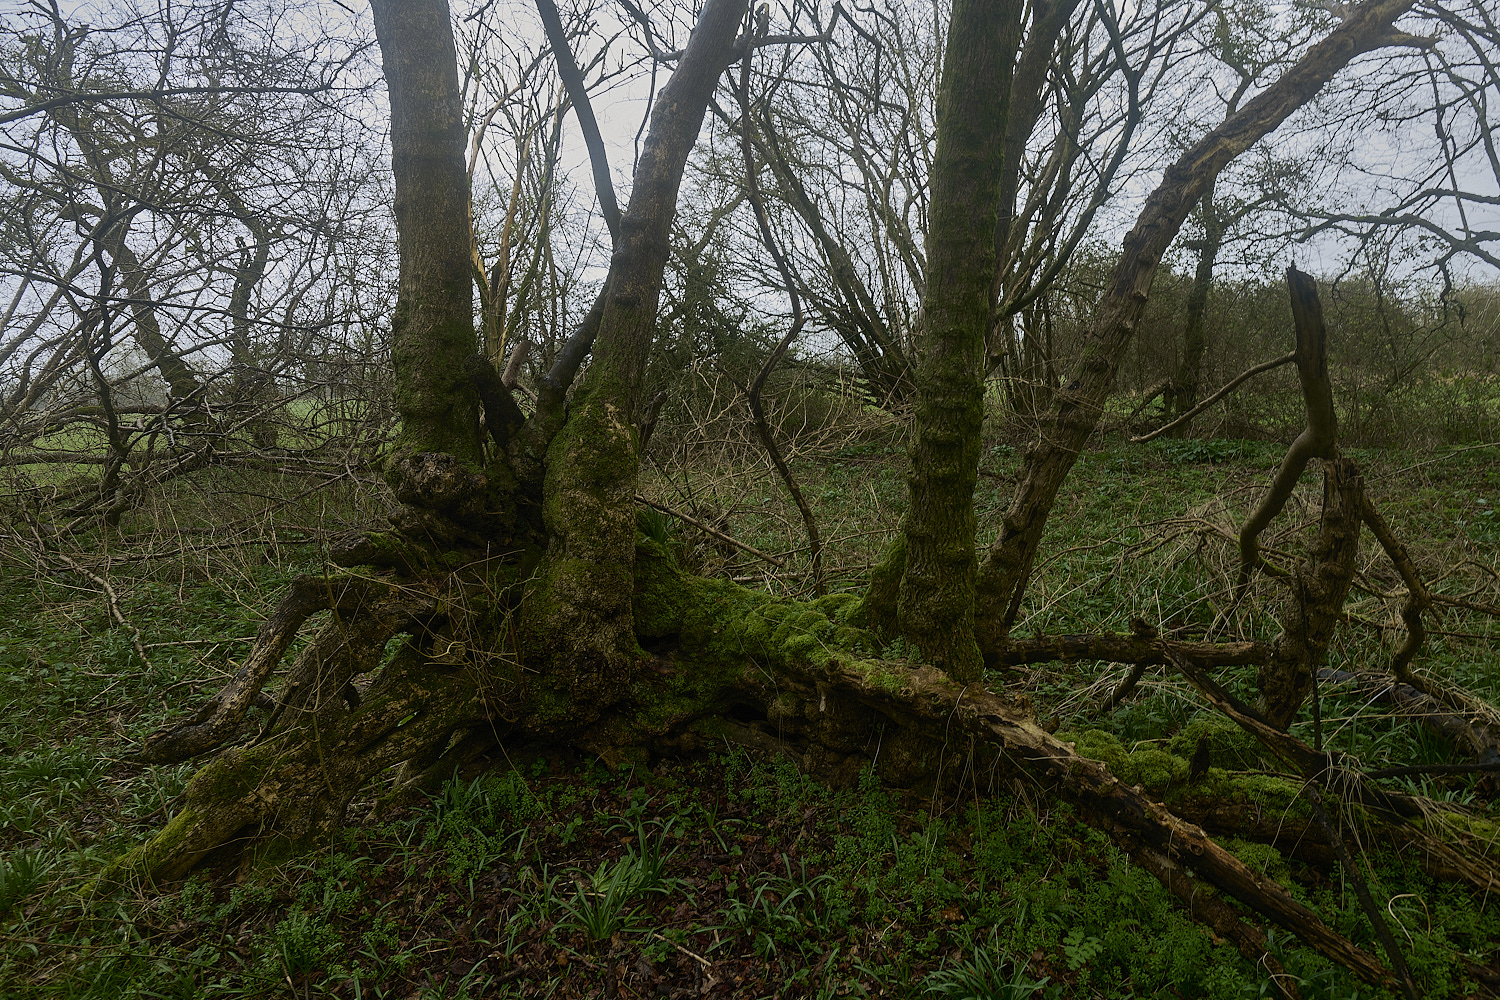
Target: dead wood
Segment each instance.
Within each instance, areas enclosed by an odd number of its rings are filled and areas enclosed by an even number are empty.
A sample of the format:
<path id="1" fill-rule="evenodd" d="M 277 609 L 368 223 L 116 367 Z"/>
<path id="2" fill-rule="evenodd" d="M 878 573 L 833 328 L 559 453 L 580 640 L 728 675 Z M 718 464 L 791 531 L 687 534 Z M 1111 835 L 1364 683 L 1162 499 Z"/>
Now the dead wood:
<path id="1" fill-rule="evenodd" d="M 1144 443 L 1169 433 L 1178 427 L 1184 425 L 1228 395 L 1240 385 L 1252 377 L 1275 369 L 1296 360 L 1297 356 L 1294 352 L 1252 367 L 1229 381 L 1224 386 L 1189 410 L 1168 423 L 1146 434 L 1131 438 L 1131 443 Z M 1154 398 L 1171 387 L 1171 382 L 1165 382 L 1149 391 L 1153 393 L 1131 415 L 1132 419 Z"/>
<path id="2" fill-rule="evenodd" d="M 987 667 L 1011 667 L 1044 662 L 1073 662 L 1089 660 L 1147 665 L 1168 663 L 1168 647 L 1199 663 L 1215 667 L 1266 663 L 1273 653 L 1270 644 L 1254 641 L 1217 643 L 1195 642 L 1172 642 L 1151 634 L 1090 633 L 1043 636 L 1020 639 L 1010 639 L 985 662 Z"/>
<path id="3" fill-rule="evenodd" d="M 1306 944 L 1369 984 L 1392 990 L 1399 985 L 1378 960 L 1326 925 L 1316 913 L 1295 900 L 1282 885 L 1251 869 L 1221 847 L 1199 827 L 1185 821 L 1138 789 L 1124 786 L 1102 763 L 1081 757 L 996 695 L 974 685 L 961 687 L 934 668 L 885 664 L 878 676 L 856 664 L 834 660 L 823 670 L 803 670 L 800 678 L 816 698 L 842 694 L 907 726 L 918 727 L 952 740 L 967 735 L 977 750 L 998 753 L 997 764 L 1010 763 L 1075 805 L 1086 820 L 1109 834 L 1119 847 L 1133 855 L 1146 849 L 1230 896 L 1301 938 Z"/>
<path id="4" fill-rule="evenodd" d="M 1390 931 L 1389 927 L 1373 900 L 1368 885 L 1348 852 L 1340 831 L 1336 829 L 1323 803 L 1318 781 L 1314 779 L 1308 782 L 1305 792 L 1316 819 L 1333 849 L 1346 876 L 1353 884 L 1358 898 L 1398 978 L 1406 1000 L 1418 1000 L 1418 994 L 1403 955 Z"/>
<path id="5" fill-rule="evenodd" d="M 1209 893 L 1170 858 L 1150 848 L 1141 848 L 1132 854 L 1132 859 L 1156 877 L 1193 919 L 1203 923 L 1219 935 L 1232 941 L 1242 956 L 1264 972 L 1276 995 L 1287 1000 L 1300 1000 L 1301 995 L 1296 977 L 1289 974 L 1269 950 L 1269 943 L 1264 932 L 1258 927 L 1244 921 L 1233 907 Z"/>
<path id="6" fill-rule="evenodd" d="M 372 578 L 343 576 L 332 578 L 302 575 L 292 581 L 277 608 L 259 630 L 254 645 L 240 668 L 216 696 L 185 720 L 148 738 L 138 757 L 142 763 L 178 763 L 222 747 L 242 733 L 242 721 L 307 619 L 317 612 L 330 609 L 351 620 L 390 615 L 392 597 L 404 608 L 412 604 L 413 593 L 404 590 L 398 597 L 391 584 Z M 300 684 L 311 667 L 304 654 L 307 665 L 294 680 Z M 288 689 L 287 697 L 300 698 L 298 686 Z"/>
<path id="7" fill-rule="evenodd" d="M 1383 702 L 1447 740 L 1473 760 L 1482 760 L 1500 753 L 1500 730 L 1493 711 L 1429 681 L 1424 681 L 1423 688 L 1391 679 L 1383 674 L 1325 669 L 1319 671 L 1320 684 L 1348 684 L 1371 700 Z M 1461 771 L 1434 771 L 1425 768 L 1427 773 L 1465 773 Z M 1425 769 L 1413 769 L 1404 773 L 1420 773 Z M 1448 765 L 1452 767 L 1472 767 L 1468 765 Z"/>
<path id="8" fill-rule="evenodd" d="M 1500 892 L 1500 872 L 1473 859 L 1491 854 L 1494 848 L 1457 829 L 1447 832 L 1468 851 L 1464 852 L 1409 820 L 1431 818 L 1451 809 L 1421 798 L 1381 789 L 1355 768 L 1347 766 L 1338 754 L 1321 753 L 1263 719 L 1257 712 L 1228 693 L 1191 660 L 1173 654 L 1171 663 L 1218 710 L 1244 729 L 1306 779 L 1319 779 L 1345 800 L 1365 807 L 1373 819 L 1381 822 L 1380 835 L 1398 846 L 1413 848 L 1424 869 L 1436 877 L 1466 882 L 1479 891 L 1489 893 Z"/>
<path id="9" fill-rule="evenodd" d="M 1268 491 L 1241 528 L 1239 539 L 1241 558 L 1239 589 L 1241 595 L 1259 564 L 1258 541 L 1261 533 L 1281 511 L 1311 458 L 1334 458 L 1337 453 L 1337 422 L 1327 368 L 1326 333 L 1314 279 L 1293 267 L 1287 270 L 1287 281 L 1291 296 L 1297 343 L 1293 356 L 1297 364 L 1307 418 L 1307 425 L 1288 449 Z"/>

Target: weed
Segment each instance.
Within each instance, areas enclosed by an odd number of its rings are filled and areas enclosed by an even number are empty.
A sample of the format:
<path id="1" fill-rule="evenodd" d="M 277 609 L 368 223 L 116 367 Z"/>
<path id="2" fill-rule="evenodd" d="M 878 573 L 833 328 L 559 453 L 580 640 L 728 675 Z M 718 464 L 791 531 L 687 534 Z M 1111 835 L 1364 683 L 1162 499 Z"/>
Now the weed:
<path id="1" fill-rule="evenodd" d="M 1022 1000 L 1042 990 L 1051 978 L 1032 979 L 1025 974 L 1024 966 L 1006 954 L 992 936 L 989 947 L 976 949 L 969 955 L 944 968 L 929 974 L 924 981 L 923 995 L 939 996 L 947 1000 Z"/>

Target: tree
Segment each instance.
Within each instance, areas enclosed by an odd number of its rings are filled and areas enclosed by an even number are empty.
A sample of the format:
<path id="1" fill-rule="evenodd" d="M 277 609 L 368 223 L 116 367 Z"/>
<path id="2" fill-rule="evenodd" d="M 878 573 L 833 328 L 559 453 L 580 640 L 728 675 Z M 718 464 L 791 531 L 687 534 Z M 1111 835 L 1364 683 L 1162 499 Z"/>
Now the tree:
<path id="1" fill-rule="evenodd" d="M 213 702 L 149 742 L 143 757 L 160 762 L 214 753 L 190 783 L 182 809 L 151 842 L 119 861 L 109 875 L 178 879 L 205 862 L 258 859 L 314 845 L 338 827 L 349 798 L 374 775 L 400 764 L 398 786 L 426 783 L 498 741 L 550 739 L 623 761 L 649 747 L 702 745 L 705 726 L 731 710 L 763 712 L 825 763 L 857 757 L 872 725 L 891 723 L 881 763 L 910 780 L 958 757 L 951 733 L 968 736 L 977 770 L 1022 767 L 1118 839 L 1186 902 L 1195 896 L 1186 867 L 1377 985 L 1405 979 L 1397 951 L 1387 948 L 1396 976 L 1195 828 L 1054 739 L 980 683 L 984 665 L 1085 657 L 1171 663 L 1229 715 L 1320 783 L 1329 761 L 1230 697 L 1204 672 L 1209 665 L 1260 664 L 1273 722 L 1284 726 L 1338 617 L 1360 521 L 1379 522 L 1330 432 L 1319 324 L 1305 286 L 1293 275 L 1310 423 L 1253 523 L 1272 517 L 1309 458 L 1328 460 L 1327 542 L 1302 571 L 1277 644 L 1171 642 L 1143 623 L 1134 635 L 1012 638 L 1007 630 L 1058 488 L 1099 416 L 1162 254 L 1222 168 L 1292 114 L 1356 56 L 1385 44 L 1411 0 L 1367 0 L 1284 73 L 1169 166 L 1130 234 L 1073 380 L 1053 401 L 998 539 L 979 565 L 973 502 L 987 336 L 995 311 L 996 231 L 1022 6 L 1010 0 L 958 0 L 948 26 L 938 106 L 923 317 L 916 360 L 917 423 L 908 482 L 912 503 L 899 540 L 864 596 L 843 593 L 803 605 L 680 572 L 655 543 L 637 536 L 634 504 L 644 380 L 681 176 L 720 75 L 763 43 L 740 0 L 710 0 L 656 103 L 602 294 L 539 385 L 535 411 L 525 415 L 476 345 L 463 124 L 448 12 L 444 0 L 377 0 L 374 13 L 389 87 L 402 268 L 394 353 L 403 426 L 389 475 L 403 505 L 390 527 L 343 541 L 332 558 L 349 571 L 302 577 L 292 585 L 238 673 Z M 333 612 L 292 664 L 268 718 L 252 727 L 246 713 L 309 616 Z M 1388 828 L 1488 889 L 1500 882 L 1489 865 L 1398 823 Z M 1248 953 L 1266 958 L 1266 938 L 1223 907 L 1189 904 Z M 927 664 L 872 662 L 854 652 L 872 631 L 901 635 Z M 1383 815 L 1421 807 L 1341 768 L 1347 792 Z M 1257 570 L 1256 532 L 1246 528 L 1245 573 Z M 383 658 L 391 638 L 404 638 L 393 658 Z"/>
<path id="2" fill-rule="evenodd" d="M 31 4 L 7 25 L 0 57 L 0 92 L 7 126 L 0 180 L 15 211 L 0 267 L 9 306 L 0 362 L 4 367 L 6 430 L 0 437 L 6 464 L 88 463 L 102 467 L 98 480 L 67 490 L 58 500 L 76 516 L 100 510 L 112 524 L 154 484 L 216 462 L 318 464 L 331 436 L 346 446 L 365 438 L 363 430 L 345 437 L 311 419 L 302 425 L 315 445 L 276 449 L 288 395 L 310 394 L 316 383 L 336 383 L 334 357 L 353 354 L 330 329 L 357 326 L 367 308 L 352 277 L 383 235 L 370 218 L 376 167 L 356 110 L 363 89 L 353 77 L 363 44 L 330 36 L 293 38 L 271 17 L 260 27 L 238 24 L 227 7 L 205 2 L 150 13 L 107 11 L 87 25 L 49 4 Z M 57 448 L 39 442 L 60 439 L 89 445 Z"/>

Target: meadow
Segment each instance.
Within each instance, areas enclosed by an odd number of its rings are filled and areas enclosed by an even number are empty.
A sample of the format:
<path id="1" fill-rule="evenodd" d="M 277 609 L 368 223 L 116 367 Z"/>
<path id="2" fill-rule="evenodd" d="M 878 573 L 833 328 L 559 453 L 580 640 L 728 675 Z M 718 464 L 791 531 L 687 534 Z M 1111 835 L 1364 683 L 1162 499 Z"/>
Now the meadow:
<path id="1" fill-rule="evenodd" d="M 211 469 L 175 481 L 108 533 L 78 538 L 75 552 L 29 559 L 13 544 L 0 575 L 0 690 L 10 709 L 0 722 L 0 995 L 48 997 L 1212 997 L 1268 996 L 1268 980 L 1227 942 L 1187 919 L 1156 880 L 1040 789 L 1018 781 L 1001 794 L 883 788 L 870 771 L 838 786 L 804 774 L 791 754 L 728 739 L 709 753 L 617 765 L 542 746 L 514 748 L 453 775 L 430 799 L 355 802 L 344 833 L 319 854 L 270 868 L 202 874 L 180 888 L 103 891 L 91 881 L 109 859 L 149 836 L 170 814 L 194 765 L 141 767 L 130 754 L 147 734 L 211 696 L 243 655 L 278 592 L 295 574 L 321 571 L 324 538 L 377 516 L 389 499 L 373 474 L 315 483 L 263 470 Z M 1280 459 L 1282 446 L 1269 440 L 1187 439 L 1135 444 L 1115 434 L 1083 455 L 1056 512 L 1017 632 L 1123 631 L 1138 617 L 1182 637 L 1250 638 L 1269 585 L 1240 607 L 1231 602 L 1235 526 Z M 641 507 L 640 529 L 668 546 L 683 567 L 796 596 L 811 596 L 798 514 L 757 452 L 703 414 L 657 439 L 642 491 L 661 508 Z M 1172 802 L 1199 735 L 1215 741 L 1215 768 L 1275 778 L 1274 762 L 1244 756 L 1184 682 L 1156 668 L 1117 708 L 1103 705 L 1128 668 L 1084 661 L 991 673 L 989 683 L 1029 702 L 1037 719 Z M 1500 445 L 1469 445 L 1430 451 L 1354 449 L 1370 491 L 1440 591 L 1482 605 L 1500 602 Z M 808 404 L 783 410 L 795 470 L 820 520 L 833 591 L 861 581 L 897 526 L 904 500 L 901 425 L 866 412 L 809 415 Z M 1461 963 L 1500 964 L 1500 909 L 1373 843 L 1362 844 L 1367 880 L 1388 912 L 1426 997 L 1468 996 Z M 1453 746 L 1352 683 L 1329 683 L 1321 701 L 1325 740 L 1370 768 L 1447 762 Z M 1401 636 L 1399 582 L 1368 554 L 1327 666 L 1346 675 L 1378 673 Z M 1493 704 L 1500 701 L 1500 626 L 1484 613 L 1451 610 L 1431 635 L 1418 669 Z M 1338 867 L 1254 840 L 1227 840 L 1244 862 L 1285 882 L 1350 940 L 1373 949 L 1373 934 Z M 1497 831 L 1493 783 L 1483 775 L 1408 776 L 1395 786 L 1437 800 L 1474 830 Z M 1300 944 L 1271 934 L 1273 952 L 1310 998 L 1378 995 Z M 982 531 L 1007 502 L 1022 440 L 998 433 L 987 443 L 978 493 Z M 1322 490 L 1310 474 L 1293 502 L 1299 513 L 1265 546 L 1273 561 L 1296 559 Z M 1265 809 L 1291 823 L 1299 806 L 1267 792 Z M 1228 669 L 1219 681 L 1248 696 L 1254 680 Z"/>

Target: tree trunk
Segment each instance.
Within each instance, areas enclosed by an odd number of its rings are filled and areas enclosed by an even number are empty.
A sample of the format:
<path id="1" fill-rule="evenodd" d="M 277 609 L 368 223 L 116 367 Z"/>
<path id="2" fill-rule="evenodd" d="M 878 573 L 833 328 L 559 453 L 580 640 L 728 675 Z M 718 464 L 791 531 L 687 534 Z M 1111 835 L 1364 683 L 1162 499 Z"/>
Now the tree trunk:
<path id="1" fill-rule="evenodd" d="M 536 585 L 526 597 L 521 646 L 528 659 L 563 682 L 582 705 L 608 703 L 625 689 L 636 648 L 630 598 L 636 527 L 634 506 L 639 458 L 635 424 L 670 243 L 670 230 L 682 175 L 716 83 L 734 55 L 736 32 L 746 12 L 746 0 L 709 0 L 677 68 L 658 98 L 611 264 L 594 353 L 586 382 L 574 398 L 567 421 L 547 451 L 543 512 L 549 548 Z"/>
<path id="2" fill-rule="evenodd" d="M 973 498 L 980 455 L 984 405 L 985 336 L 990 323 L 995 265 L 994 238 L 1012 64 L 1020 30 L 1021 5 L 1015 0 L 960 0 L 954 6 L 939 97 L 937 147 L 933 165 L 924 320 L 916 369 L 916 432 L 908 478 L 909 506 L 903 526 L 907 552 L 897 606 L 901 633 L 925 658 L 965 683 L 979 680 L 983 663 L 974 638 L 975 521 Z"/>
<path id="3" fill-rule="evenodd" d="M 1354 462 L 1338 456 L 1337 424 L 1327 366 L 1327 336 L 1314 279 L 1291 267 L 1287 274 L 1296 331 L 1296 360 L 1308 419 L 1306 428 L 1292 444 L 1268 492 L 1241 529 L 1241 594 L 1258 563 L 1258 534 L 1283 507 L 1309 457 L 1324 459 L 1325 484 L 1319 535 L 1308 560 L 1297 568 L 1281 618 L 1282 630 L 1272 658 L 1258 673 L 1264 713 L 1271 724 L 1284 728 L 1289 725 L 1311 689 L 1314 675 L 1343 611 L 1343 605 L 1355 571 L 1360 530 L 1365 508 L 1362 479 Z"/>
<path id="4" fill-rule="evenodd" d="M 1196 405 L 1206 344 L 1204 325 L 1217 255 L 1222 246 L 1225 228 L 1215 209 L 1212 184 L 1199 204 L 1204 226 L 1204 235 L 1197 248 L 1198 258 L 1193 283 L 1188 297 L 1183 338 L 1183 353 L 1176 373 L 1165 391 L 1165 415 L 1168 420 L 1184 416 Z M 1186 437 L 1192 420 L 1184 419 L 1170 432 L 1173 437 Z"/>
<path id="5" fill-rule="evenodd" d="M 391 106 L 392 171 L 395 177 L 394 209 L 399 236 L 400 262 L 398 298 L 392 322 L 392 362 L 395 373 L 395 401 L 402 422 L 389 477 L 400 495 L 404 490 L 406 461 L 421 453 L 447 453 L 477 472 L 482 462 L 476 392 L 465 369 L 465 359 L 476 351 L 469 239 L 469 190 L 464 155 L 465 135 L 456 64 L 456 49 L 446 0 L 371 0 Z"/>

